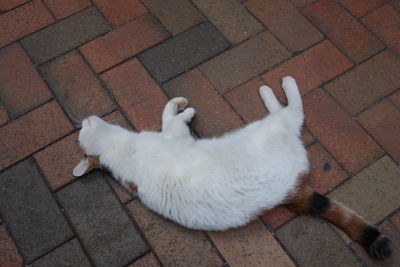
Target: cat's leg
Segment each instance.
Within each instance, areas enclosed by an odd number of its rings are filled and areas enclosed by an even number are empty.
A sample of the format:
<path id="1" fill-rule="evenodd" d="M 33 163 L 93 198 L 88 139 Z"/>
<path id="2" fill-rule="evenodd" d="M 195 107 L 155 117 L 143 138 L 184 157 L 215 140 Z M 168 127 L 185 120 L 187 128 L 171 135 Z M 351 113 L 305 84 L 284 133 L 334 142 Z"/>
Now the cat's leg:
<path id="1" fill-rule="evenodd" d="M 288 76 L 283 78 L 282 83 L 282 88 L 284 89 L 288 102 L 287 110 L 289 111 L 290 115 L 289 119 L 294 126 L 299 127 L 303 124 L 304 118 L 303 106 L 301 97 L 296 81 L 292 77 Z"/>
<path id="2" fill-rule="evenodd" d="M 269 112 L 272 113 L 282 109 L 282 107 L 278 100 L 277 99 L 271 88 L 265 85 L 259 88 L 259 92 L 264 103 Z"/>
<path id="3" fill-rule="evenodd" d="M 182 97 L 178 97 L 170 100 L 165 107 L 163 112 L 162 123 L 162 132 L 165 137 L 169 139 L 177 138 L 190 137 L 190 131 L 187 125 L 191 120 L 195 114 L 195 110 L 192 108 L 185 108 L 188 103 L 187 99 Z M 180 114 L 177 112 L 183 110 Z"/>
<path id="4" fill-rule="evenodd" d="M 310 187 L 305 184 L 304 179 L 302 179 L 303 181 L 294 193 L 286 202 L 286 207 L 287 207 L 294 212 L 301 214 L 306 214 L 321 217 L 336 225 L 349 235 L 354 240 L 361 244 L 371 256 L 381 259 L 390 257 L 393 249 L 392 246 L 392 242 L 375 227 L 367 222 L 356 213 L 338 202 L 325 196 L 313 191 Z"/>
<path id="5" fill-rule="evenodd" d="M 163 131 L 164 131 L 177 114 L 179 110 L 180 111 L 185 109 L 188 103 L 187 99 L 183 97 L 176 97 L 172 99 L 166 104 L 166 105 L 163 111 L 162 118 L 162 127 Z"/>

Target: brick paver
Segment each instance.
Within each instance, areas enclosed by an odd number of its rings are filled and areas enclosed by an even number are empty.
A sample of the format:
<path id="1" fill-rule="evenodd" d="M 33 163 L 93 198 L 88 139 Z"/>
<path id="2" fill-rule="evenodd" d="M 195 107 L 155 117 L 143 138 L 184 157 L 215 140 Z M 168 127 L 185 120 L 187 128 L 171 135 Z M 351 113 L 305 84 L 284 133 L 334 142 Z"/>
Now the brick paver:
<path id="1" fill-rule="evenodd" d="M 246 5 L 255 16 L 280 40 L 281 40 L 286 47 L 292 51 L 299 51 L 304 49 L 321 40 L 323 36 L 311 23 L 286 0 L 279 1 L 271 0 L 251 0 L 246 2 Z"/>
<path id="2" fill-rule="evenodd" d="M 163 108 L 167 102 L 167 98 L 155 81 L 151 77 L 144 68 L 139 61 L 135 58 L 101 75 L 102 78 L 116 99 L 120 104 L 122 108 L 127 114 L 129 119 L 138 131 L 145 130 L 159 130 L 161 126 L 161 116 Z"/>
<path id="3" fill-rule="evenodd" d="M 14 119 L 16 117 L 21 115 L 35 107 L 49 100 L 52 96 L 46 85 L 39 76 L 37 72 L 24 51 L 18 44 L 14 44 L 0 51 L 0 85 L 1 83 L 0 97 L 3 103 L 7 108 L 9 116 Z"/>
<path id="4" fill-rule="evenodd" d="M 189 0 L 0 0 L 0 266 L 15 266 L 206 266 L 400 266 L 400 190 L 399 186 L 400 76 L 400 0 L 231 0 L 211 1 Z M 281 206 L 262 213 L 256 221 L 240 228 L 222 232 L 207 232 L 189 230 L 157 215 L 140 204 L 139 194 L 129 192 L 107 172 L 96 171 L 77 179 L 71 172 L 84 155 L 78 144 L 80 123 L 85 117 L 95 114 L 109 122 L 134 131 L 160 130 L 162 110 L 170 97 L 185 96 L 197 113 L 188 127 L 196 138 L 218 136 L 262 118 L 268 113 L 259 95 L 259 87 L 268 84 L 285 106 L 286 98 L 281 88 L 282 78 L 289 75 L 296 79 L 303 97 L 306 122 L 301 134 L 310 162 L 309 183 L 314 190 L 337 198 L 380 227 L 394 242 L 395 249 L 391 260 L 374 261 L 361 246 L 336 227 L 322 220 L 298 215 Z"/>
<path id="5" fill-rule="evenodd" d="M 199 10 L 197 10 L 189 0 L 172 0 L 168 1 L 158 0 L 142 0 L 145 4 L 151 11 L 161 22 L 164 26 L 172 35 L 176 35 L 192 27 L 205 20 L 205 19 Z"/>
<path id="6" fill-rule="evenodd" d="M 151 46 L 161 41 L 167 37 L 167 33 L 152 15 L 148 14 L 118 28 L 113 31 L 90 42 L 82 46 L 80 50 L 96 72 L 101 72 L 131 56 L 133 56 Z"/>
<path id="7" fill-rule="evenodd" d="M 28 159 L 10 168 L 0 174 L 0 186 L 1 190 L 0 199 L 0 211 L 7 224 L 8 228 L 19 247 L 22 254 L 28 263 L 52 249 L 58 246 L 72 236 L 72 232 L 51 194 L 41 177 L 32 159 Z"/>
<path id="8" fill-rule="evenodd" d="M 93 172 L 83 179 L 80 179 L 59 191 L 57 196 L 86 248 L 93 259 L 97 266 L 119 266 L 127 264 L 148 250 L 147 246 L 124 211 L 105 179 L 103 174 L 99 172 Z"/>
<path id="9" fill-rule="evenodd" d="M 142 3 L 138 0 L 94 0 L 93 2 L 98 6 L 100 10 L 105 16 L 112 25 L 116 26 L 125 23 L 130 20 L 134 19 L 147 13 L 147 10 Z"/>
<path id="10" fill-rule="evenodd" d="M 91 5 L 91 2 L 88 0 L 65 0 L 61 1 L 57 0 L 43 0 L 44 2 L 50 10 L 51 13 L 59 20 L 63 19 L 77 12 L 82 10 L 87 7 Z"/>
<path id="11" fill-rule="evenodd" d="M 110 27 L 100 14 L 94 7 L 90 7 L 40 31 L 23 39 L 21 43 L 28 52 L 35 63 L 42 63 L 71 49 L 76 47 L 89 40 L 110 30 Z"/>
<path id="12" fill-rule="evenodd" d="M 221 266 L 222 262 L 216 251 L 208 241 L 207 238 L 203 232 L 186 229 L 172 222 L 165 219 L 149 210 L 137 201 L 133 201 L 127 205 L 130 212 L 136 222 L 141 229 L 146 238 L 163 264 L 167 266 Z"/>
<path id="13" fill-rule="evenodd" d="M 360 62 L 372 55 L 383 49 L 384 45 L 376 38 L 357 20 L 334 0 L 321 0 L 304 9 L 303 8 L 303 13 L 308 16 L 313 23 L 323 32 L 341 49 L 353 60 L 357 62 Z"/>

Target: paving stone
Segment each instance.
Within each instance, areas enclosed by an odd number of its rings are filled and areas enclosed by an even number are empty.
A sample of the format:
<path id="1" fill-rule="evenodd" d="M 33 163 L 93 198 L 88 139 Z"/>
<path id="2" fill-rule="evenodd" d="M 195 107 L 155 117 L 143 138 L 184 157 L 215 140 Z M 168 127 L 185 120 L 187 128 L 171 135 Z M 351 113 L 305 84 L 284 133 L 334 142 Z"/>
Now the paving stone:
<path id="1" fill-rule="evenodd" d="M 246 10 L 246 8 L 241 3 L 236 0 L 227 0 L 211 1 L 193 0 L 194 3 L 222 33 L 231 43 L 237 44 L 251 37 L 265 28 Z"/>
<path id="2" fill-rule="evenodd" d="M 400 265 L 400 252 L 398 248 L 400 247 L 400 233 L 396 231 L 390 223 L 386 222 L 379 227 L 380 230 L 392 240 L 394 249 L 392 256 L 388 259 L 383 260 L 385 261 L 373 259 L 365 250 L 362 246 L 357 243 L 353 243 L 351 247 L 364 261 L 368 267 L 395 267 Z"/>
<path id="3" fill-rule="evenodd" d="M 160 42 L 168 36 L 167 32 L 162 27 L 150 13 L 118 28 L 113 31 L 90 42 L 80 47 L 80 50 L 85 57 L 96 72 L 101 72 L 107 69 L 129 57 L 135 55 L 151 46 Z"/>
<path id="4" fill-rule="evenodd" d="M 77 132 L 49 146 L 35 154 L 34 157 L 38 164 L 46 179 L 50 186 L 51 190 L 56 190 L 62 186 L 70 182 L 75 179 L 72 173 L 73 168 L 79 163 L 83 156 L 83 152 L 81 150 L 79 146 L 78 136 L 79 132 Z"/>
<path id="5" fill-rule="evenodd" d="M 219 92 L 223 93 L 232 88 L 260 74 L 290 56 L 290 54 L 270 33 L 264 32 L 251 39 L 246 41 L 235 47 L 201 65 L 200 69 L 216 88 Z"/>
<path id="6" fill-rule="evenodd" d="M 138 56 L 156 80 L 160 82 L 163 82 L 177 75 L 210 58 L 223 51 L 229 47 L 229 43 L 215 28 L 211 23 L 205 22 L 157 46 L 150 49 Z"/>
<path id="7" fill-rule="evenodd" d="M 132 130 L 132 128 L 128 123 L 121 113 L 121 112 L 117 110 L 103 117 L 103 119 L 109 123 L 117 125 L 128 130 Z"/>
<path id="8" fill-rule="evenodd" d="M 329 196 L 334 198 L 343 203 L 357 212 L 367 220 L 373 223 L 377 223 L 400 206 L 400 179 L 399 181 L 400 169 L 387 155 L 362 171 L 354 177 L 334 190 Z"/>
<path id="9" fill-rule="evenodd" d="M 391 95 L 388 99 L 399 109 L 400 109 L 400 90 L 397 91 L 397 92 Z"/>
<path id="10" fill-rule="evenodd" d="M 328 91 L 351 115 L 355 115 L 377 101 L 393 92 L 400 87 L 400 72 L 397 70 L 400 69 L 400 59 L 389 51 L 384 51 L 348 72 L 324 86 Z"/>
<path id="11" fill-rule="evenodd" d="M 383 49 L 384 45 L 376 38 L 358 21 L 335 1 L 331 0 L 321 0 L 304 9 L 303 12 L 320 30 L 326 34 L 329 39 L 343 51 L 353 60 L 357 62 L 360 62 L 372 55 Z"/>
<path id="12" fill-rule="evenodd" d="M 157 84 L 146 71 L 139 61 L 135 58 L 102 74 L 101 77 L 103 79 L 118 102 L 127 115 L 129 119 L 138 131 L 147 130 L 159 130 L 161 127 L 161 116 L 163 108 L 167 102 L 167 98 Z"/>
<path id="13" fill-rule="evenodd" d="M 0 15 L 0 48 L 15 41 L 50 24 L 54 22 L 54 19 L 40 0 L 35 0 L 22 6 L 8 12 Z"/>
<path id="14" fill-rule="evenodd" d="M 87 266 L 91 266 L 78 241 L 74 238 L 61 246 L 52 251 L 46 255 L 37 260 L 28 266 L 37 267 L 46 266 L 50 267 L 50 266 L 54 267 L 63 266 L 80 266 L 84 267 Z"/>
<path id="15" fill-rule="evenodd" d="M 323 35 L 293 6 L 286 0 L 281 1 L 267 0 L 251 0 L 244 3 L 254 15 L 291 51 L 300 51 L 323 39 Z"/>
<path id="16" fill-rule="evenodd" d="M 8 267 L 17 266 L 22 266 L 22 258 L 14 242 L 7 232 L 4 226 L 0 225 L 0 266 Z"/>
<path id="17" fill-rule="evenodd" d="M 316 89 L 308 94 L 303 98 L 305 117 L 307 127 L 335 159 L 347 170 L 354 173 L 360 170 L 374 160 L 378 158 L 382 155 L 382 151 L 375 142 L 360 126 L 357 122 L 351 119 L 329 95 L 320 89 Z"/>
<path id="18" fill-rule="evenodd" d="M 343 170 L 331 155 L 318 143 L 313 145 L 308 148 L 308 155 L 310 163 L 311 171 L 308 179 L 309 183 L 313 190 L 322 194 L 326 193 L 331 189 L 338 185 L 342 182 L 348 177 L 347 173 Z"/>
<path id="19" fill-rule="evenodd" d="M 57 0 L 43 0 L 54 16 L 59 20 L 63 19 L 77 12 L 82 10 L 87 7 L 91 5 L 91 2 L 88 0 L 65 0 L 61 1 Z"/>
<path id="20" fill-rule="evenodd" d="M 115 26 L 122 24 L 130 20 L 134 19 L 147 13 L 148 12 L 142 3 L 138 0 L 93 0 L 94 3 L 99 7 L 101 11 L 106 17 L 109 22 Z"/>
<path id="21" fill-rule="evenodd" d="M 110 176 L 108 177 L 107 177 L 109 182 L 115 193 L 121 202 L 122 203 L 124 204 L 130 201 L 136 197 L 136 196 L 134 193 L 130 192 L 118 182 Z"/>
<path id="22" fill-rule="evenodd" d="M 29 1 L 30 0 L 8 0 L 6 1 L 2 1 L 0 4 L 0 11 L 3 12 L 12 9 Z"/>
<path id="23" fill-rule="evenodd" d="M 277 230 L 277 238 L 280 240 L 297 262 L 299 266 L 363 266 L 356 257 L 346 246 L 343 242 L 329 226 L 327 222 L 319 218 L 315 218 L 307 216 L 298 216 Z"/>
<path id="24" fill-rule="evenodd" d="M 64 242 L 73 235 L 67 223 L 60 210 L 34 164 L 33 160 L 28 159 L 8 169 L 0 174 L 0 211 L 4 219 L 7 223 L 7 227 L 18 245 L 23 256 L 28 263 Z"/>
<path id="25" fill-rule="evenodd" d="M 318 0 L 290 0 L 293 4 L 294 5 L 299 8 L 301 8 L 309 5 Z"/>
<path id="26" fill-rule="evenodd" d="M 217 247 L 230 266 L 295 266 L 288 256 L 280 246 L 271 234 L 261 222 L 259 219 L 243 227 L 222 232 L 209 232 L 210 236 Z"/>
<path id="27" fill-rule="evenodd" d="M 230 130 L 241 127 L 243 124 L 239 117 L 229 105 L 214 89 L 207 79 L 201 73 L 198 69 L 194 69 L 162 85 L 164 90 L 170 98 L 181 96 L 186 97 L 189 101 L 189 106 L 196 108 L 196 113 L 192 123 L 198 134 L 202 137 L 212 137 L 220 135 Z"/>
<path id="28" fill-rule="evenodd" d="M 0 104 L 0 126 L 1 126 L 7 122 L 8 120 L 8 116 L 7 112 L 2 104 Z"/>
<path id="29" fill-rule="evenodd" d="M 392 224 L 397 230 L 398 231 L 400 232 L 400 213 L 399 211 L 391 218 L 391 222 Z"/>
<path id="30" fill-rule="evenodd" d="M 3 103 L 6 107 L 11 118 L 15 118 L 21 115 L 35 107 L 49 100 L 52 96 L 44 82 L 43 82 L 34 68 L 26 54 L 18 44 L 14 44 L 5 48 L 0 51 L 0 85 L 1 83 L 0 97 Z"/>
<path id="31" fill-rule="evenodd" d="M 398 163 L 400 163 L 400 134 L 399 136 L 400 128 L 400 111 L 392 104 L 387 100 L 383 100 L 362 113 L 358 116 L 357 121 L 360 122 L 364 129 L 366 129 L 377 141 L 394 159 Z"/>
<path id="32" fill-rule="evenodd" d="M 156 267 L 160 266 L 160 265 L 157 260 L 153 253 L 151 253 L 136 261 L 132 264 L 127 267 Z"/>
<path id="33" fill-rule="evenodd" d="M 400 13 L 395 10 L 392 5 L 386 4 L 386 5 L 376 10 L 362 19 L 362 22 L 378 36 L 382 40 L 387 44 L 389 48 L 393 50 L 397 55 L 400 55 Z"/>
<path id="34" fill-rule="evenodd" d="M 168 1 L 158 0 L 142 0 L 146 5 L 157 18 L 167 29 L 172 35 L 176 35 L 192 27 L 205 20 L 203 16 L 193 5 L 191 1 L 185 0 L 172 0 Z"/>
<path id="35" fill-rule="evenodd" d="M 131 214 L 146 238 L 149 242 L 155 253 L 164 266 L 222 266 L 223 264 L 217 254 L 217 252 L 213 247 L 203 232 L 199 231 L 190 230 L 165 219 L 149 210 L 137 201 L 130 202 L 127 206 Z"/>
<path id="36" fill-rule="evenodd" d="M 285 94 L 281 88 L 282 78 L 289 75 L 295 78 L 302 96 L 303 95 L 316 88 L 325 82 L 330 80 L 349 69 L 353 64 L 328 40 L 326 40 L 297 56 L 292 58 L 261 76 L 264 81 L 272 88 L 277 96 L 281 99 L 285 99 Z"/>
<path id="37" fill-rule="evenodd" d="M 62 189 L 56 194 L 59 199 L 84 246 L 97 266 L 120 266 L 125 265 L 144 253 L 148 250 L 147 246 L 125 212 L 109 186 L 105 180 L 104 174 L 98 171 L 87 174 L 83 179 L 78 179 L 73 183 Z"/>
<path id="38" fill-rule="evenodd" d="M 340 0 L 341 3 L 353 14 L 357 17 L 360 17 L 384 4 L 388 0 L 360 0 L 356 1 L 348 0 Z"/>
<path id="39" fill-rule="evenodd" d="M 391 2 L 392 6 L 394 6 L 399 12 L 400 10 L 400 0 L 392 0 Z"/>
<path id="40" fill-rule="evenodd" d="M 72 131 L 72 126 L 63 113 L 61 109 L 55 101 L 53 101 L 40 107 L 12 122 L 0 128 L 0 157 L 0 170 L 1 170 L 22 159 L 43 147 L 53 142 Z"/>
<path id="41" fill-rule="evenodd" d="M 82 44 L 110 30 L 110 27 L 100 14 L 94 7 L 90 7 L 63 20 L 25 38 L 21 42 L 22 44 L 31 56 L 35 63 L 42 63 L 48 60 Z"/>
<path id="42" fill-rule="evenodd" d="M 80 122 L 85 118 L 91 115 L 95 115 L 102 116 L 110 112 L 115 109 L 115 105 L 110 98 L 94 74 L 85 63 L 80 55 L 75 50 L 41 66 L 41 71 L 62 105 L 67 112 L 69 117 Z"/>
<path id="43" fill-rule="evenodd" d="M 285 223 L 297 215 L 285 207 L 281 206 L 279 206 L 274 208 L 263 213 L 260 217 L 264 222 L 274 229 L 278 229 L 280 227 Z"/>

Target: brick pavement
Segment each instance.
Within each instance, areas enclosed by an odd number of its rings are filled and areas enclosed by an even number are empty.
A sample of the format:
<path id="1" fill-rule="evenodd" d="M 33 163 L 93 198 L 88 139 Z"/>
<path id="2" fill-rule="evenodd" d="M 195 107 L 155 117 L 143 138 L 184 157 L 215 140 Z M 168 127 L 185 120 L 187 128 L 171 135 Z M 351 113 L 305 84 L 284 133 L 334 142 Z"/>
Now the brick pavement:
<path id="1" fill-rule="evenodd" d="M 400 0 L 226 0 L 216 1 L 182 0 L 0 0 L 0 266 L 116 266 L 383 266 L 400 266 Z M 312 166 L 310 183 L 314 190 L 337 198 L 377 225 L 394 240 L 397 248 L 392 258 L 384 263 L 371 259 L 362 248 L 329 223 L 305 216 L 297 216 L 281 206 L 262 214 L 259 219 L 245 227 L 224 232 L 204 232 L 188 230 L 166 220 L 143 207 L 137 199 L 104 173 L 95 172 L 76 180 L 72 175 L 72 169 L 82 156 L 77 141 L 80 120 L 93 113 L 124 127 L 137 130 L 159 130 L 161 110 L 168 99 L 175 96 L 186 96 L 198 112 L 190 128 L 200 137 L 211 137 L 242 126 L 264 116 L 266 112 L 257 93 L 258 87 L 267 82 L 284 102 L 284 96 L 279 84 L 284 75 L 293 75 L 297 80 L 304 99 L 306 120 L 303 136 Z"/>

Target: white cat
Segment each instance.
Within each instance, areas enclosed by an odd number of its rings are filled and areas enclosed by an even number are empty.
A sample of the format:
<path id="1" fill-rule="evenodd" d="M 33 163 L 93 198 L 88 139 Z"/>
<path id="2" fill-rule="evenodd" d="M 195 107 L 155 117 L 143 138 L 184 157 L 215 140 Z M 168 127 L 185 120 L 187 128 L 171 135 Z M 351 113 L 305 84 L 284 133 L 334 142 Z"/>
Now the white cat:
<path id="1" fill-rule="evenodd" d="M 374 227 L 368 224 L 356 214 L 335 201 L 310 190 L 306 183 L 309 164 L 306 151 L 300 139 L 300 133 L 304 118 L 302 102 L 298 88 L 294 79 L 290 77 L 284 77 L 282 85 L 288 100 L 288 107 L 281 107 L 271 88 L 263 85 L 260 89 L 260 94 L 270 114 L 263 119 L 252 123 L 241 129 L 233 131 L 216 138 L 195 140 L 191 135 L 187 124 L 195 114 L 194 108 L 186 108 L 188 101 L 182 97 L 174 98 L 167 103 L 162 115 L 162 131 L 135 133 L 105 122 L 100 118 L 92 116 L 83 121 L 79 137 L 80 145 L 89 157 L 85 157 L 75 168 L 73 172 L 75 176 L 81 176 L 92 169 L 100 166 L 106 168 L 124 185 L 129 189 L 133 183 L 137 188 L 138 197 L 147 207 L 169 219 L 189 228 L 205 230 L 223 230 L 244 225 L 264 211 L 283 204 L 299 213 L 306 213 L 323 217 L 338 225 L 354 239 L 361 243 L 371 254 L 379 258 L 389 257 L 391 250 L 390 240 L 385 237 Z"/>

